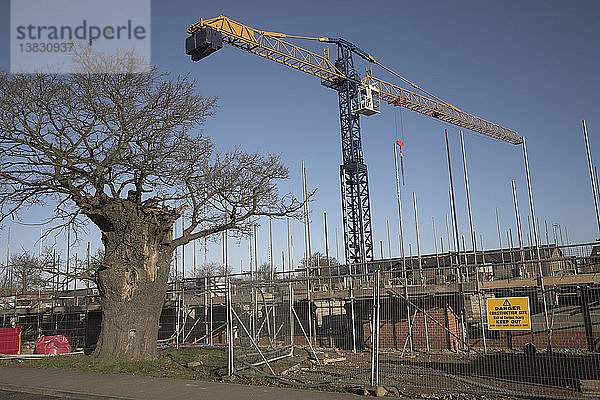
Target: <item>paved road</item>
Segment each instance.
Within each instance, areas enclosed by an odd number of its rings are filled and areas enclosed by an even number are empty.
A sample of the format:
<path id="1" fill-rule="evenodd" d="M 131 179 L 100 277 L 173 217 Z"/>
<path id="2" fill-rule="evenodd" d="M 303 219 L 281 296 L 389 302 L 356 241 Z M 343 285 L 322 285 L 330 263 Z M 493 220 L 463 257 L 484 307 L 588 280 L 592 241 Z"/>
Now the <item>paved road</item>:
<path id="1" fill-rule="evenodd" d="M 357 400 L 362 397 L 354 394 L 311 391 L 283 388 L 207 382 L 188 380 L 119 375 L 63 370 L 41 369 L 12 366 L 0 366 L 0 390 L 19 391 L 39 396 L 33 398 L 52 399 L 52 397 L 39 397 L 40 395 L 76 399 L 142 399 L 146 400 L 181 399 L 214 399 L 249 400 L 253 399 L 274 400 Z M 32 397 L 12 397 L 16 399 L 28 400 Z"/>
<path id="2" fill-rule="evenodd" d="M 19 392 L 12 392 L 0 390 L 0 399 L 5 400 L 56 400 L 65 399 L 60 397 L 46 396 L 41 395 L 37 394 L 31 394 Z"/>

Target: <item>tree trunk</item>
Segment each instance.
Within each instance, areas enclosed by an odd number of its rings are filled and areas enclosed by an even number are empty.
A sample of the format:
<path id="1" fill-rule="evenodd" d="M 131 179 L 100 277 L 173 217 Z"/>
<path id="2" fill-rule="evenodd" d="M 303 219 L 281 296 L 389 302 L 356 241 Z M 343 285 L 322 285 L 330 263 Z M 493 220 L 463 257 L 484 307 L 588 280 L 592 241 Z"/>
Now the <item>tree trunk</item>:
<path id="1" fill-rule="evenodd" d="M 127 360 L 154 359 L 156 355 L 159 320 L 166 292 L 171 258 L 173 250 L 170 244 L 172 224 L 175 219 L 173 215 L 156 209 L 149 213 L 126 201 L 120 201 L 103 208 L 101 215 L 88 215 L 102 229 L 102 239 L 105 249 L 104 261 L 97 274 L 97 281 L 102 300 L 102 323 L 100 336 L 94 353 L 101 361 L 108 362 Z"/>

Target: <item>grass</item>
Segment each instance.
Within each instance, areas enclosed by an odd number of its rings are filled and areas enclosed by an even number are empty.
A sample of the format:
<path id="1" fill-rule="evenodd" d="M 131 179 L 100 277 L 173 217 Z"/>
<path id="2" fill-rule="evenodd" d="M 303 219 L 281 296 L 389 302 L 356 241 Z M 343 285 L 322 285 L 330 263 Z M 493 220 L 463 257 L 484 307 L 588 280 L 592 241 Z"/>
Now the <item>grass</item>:
<path id="1" fill-rule="evenodd" d="M 205 348 L 187 348 L 179 349 L 169 348 L 159 350 L 157 359 L 153 360 L 120 362 L 106 365 L 98 365 L 93 357 L 83 355 L 63 356 L 55 356 L 39 359 L 11 360 L 0 360 L 0 365 L 18 365 L 26 367 L 61 369 L 107 373 L 188 379 L 211 381 L 219 380 L 227 374 L 227 355 L 225 349 Z M 187 368 L 187 363 L 192 361 L 201 361 L 202 365 L 192 368 Z"/>
<path id="2" fill-rule="evenodd" d="M 155 360 L 121 362 L 105 365 L 99 365 L 94 357 L 84 355 L 58 356 L 36 359 L 0 359 L 0 366 L 6 365 L 39 368 L 59 369 L 129 375 L 146 376 L 207 381 L 213 381 L 232 380 L 227 378 L 227 355 L 226 348 L 168 348 L 160 349 Z M 291 387 L 288 384 L 262 376 L 238 376 L 234 377 L 236 383 L 265 386 Z M 311 390 L 342 392 L 352 391 L 347 387 L 331 385 L 332 386 L 304 387 Z M 297 361 L 284 360 L 274 367 L 276 374 L 280 372 Z M 201 365 L 191 368 L 187 368 L 187 362 L 202 361 Z M 268 373 L 264 366 L 260 368 Z"/>

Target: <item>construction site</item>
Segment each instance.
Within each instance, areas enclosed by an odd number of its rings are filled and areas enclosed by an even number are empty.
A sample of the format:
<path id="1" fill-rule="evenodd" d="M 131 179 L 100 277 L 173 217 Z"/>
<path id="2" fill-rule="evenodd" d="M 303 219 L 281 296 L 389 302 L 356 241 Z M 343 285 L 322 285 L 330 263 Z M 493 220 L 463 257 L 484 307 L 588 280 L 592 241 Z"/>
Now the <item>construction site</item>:
<path id="1" fill-rule="evenodd" d="M 317 78 L 321 85 L 337 93 L 341 134 L 342 160 L 339 171 L 345 261 L 332 264 L 328 245 L 327 218 L 325 214 L 325 255 L 312 257 L 310 194 L 303 165 L 302 225 L 304 229 L 303 260 L 293 261 L 288 219 L 287 255 L 282 251 L 281 269 L 275 269 L 271 234 L 267 269 L 262 269 L 257 253 L 256 228 L 249 234 L 250 253 L 246 268 L 229 272 L 227 231 L 221 240 L 223 273 L 200 273 L 196 266 L 196 246 L 193 261 L 176 253 L 159 323 L 158 348 L 216 347 L 227 353 L 227 374 L 272 380 L 278 384 L 315 388 L 361 388 L 365 394 L 380 396 L 441 398 L 445 394 L 467 394 L 479 398 L 520 398 L 559 399 L 600 398 L 600 244 L 592 238 L 586 243 L 572 243 L 560 226 L 543 224 L 536 217 L 525 138 L 513 130 L 467 113 L 409 81 L 349 41 L 340 38 L 296 36 L 256 29 L 222 16 L 193 23 L 187 30 L 186 54 L 197 62 L 228 46 Z M 404 174 L 403 141 L 394 142 L 394 153 L 399 257 L 392 256 L 388 224 L 388 255 L 374 243 L 373 232 L 367 168 L 362 149 L 360 119 L 379 114 L 384 105 L 406 109 L 439 121 L 445 127 L 460 128 L 462 178 L 453 174 L 448 132 L 444 127 L 449 182 L 446 250 L 438 237 L 433 219 L 435 252 L 422 254 L 415 193 L 412 194 L 416 248 L 406 242 L 407 223 L 402 196 Z M 36 291 L 23 292 L 8 284 L 0 290 L 0 328 L 13 335 L 18 332 L 19 355 L 33 354 L 40 336 L 67 336 L 71 350 L 92 353 L 99 339 L 102 320 L 102 290 L 61 266 L 60 260 L 54 260 L 57 279 Z M 523 229 L 514 180 L 512 186 L 516 232 L 502 232 L 496 208 L 498 248 L 485 248 L 474 230 L 463 130 L 521 148 L 528 191 L 527 235 Z M 583 126 L 596 221 L 600 230 L 600 194 L 597 169 L 593 167 L 585 120 Z M 469 232 L 461 235 L 456 207 L 455 187 L 464 183 L 468 208 Z M 321 54 L 297 45 L 294 40 L 324 45 Z M 392 76 L 391 83 L 376 76 L 379 71 Z M 355 59 L 365 64 L 364 73 L 358 72 Z M 179 223 L 184 233 L 184 216 Z"/>
<path id="2" fill-rule="evenodd" d="M 191 278 L 171 283 L 160 320 L 159 346 L 218 346 L 229 353 L 231 373 L 267 377 L 289 384 L 338 387 L 379 386 L 394 395 L 415 396 L 421 393 L 460 392 L 503 396 L 549 398 L 574 398 L 595 396 L 599 379 L 600 321 L 600 246 L 594 244 L 565 246 L 551 244 L 540 248 L 541 258 L 532 257 L 533 249 L 503 249 L 472 254 L 451 253 L 375 261 L 366 265 L 366 271 L 352 272 L 355 266 L 313 267 L 301 271 L 278 274 L 274 280 L 253 280 L 251 274 Z M 101 322 L 100 297 L 95 289 L 31 293 L 2 297 L 1 309 L 2 326 L 20 326 L 23 353 L 32 353 L 36 339 L 42 335 L 69 335 L 75 349 L 90 351 L 97 341 Z M 491 329 L 493 310 L 489 303 L 495 299 L 525 299 L 528 326 L 497 330 Z M 457 273 L 470 277 L 461 283 L 456 280 Z"/>

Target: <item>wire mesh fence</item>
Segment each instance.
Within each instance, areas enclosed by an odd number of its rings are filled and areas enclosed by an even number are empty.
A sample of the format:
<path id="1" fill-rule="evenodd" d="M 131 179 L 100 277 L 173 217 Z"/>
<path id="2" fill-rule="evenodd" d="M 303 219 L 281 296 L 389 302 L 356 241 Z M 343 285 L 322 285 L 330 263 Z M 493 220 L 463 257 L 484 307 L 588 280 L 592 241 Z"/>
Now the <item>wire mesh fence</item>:
<path id="1" fill-rule="evenodd" d="M 36 293 L 22 294 L 10 296 L 0 297 L 0 329 L 19 328 L 21 347 L 20 351 L 24 353 L 34 353 L 37 339 L 44 336 L 64 335 L 73 350 L 85 350 L 90 343 L 95 343 L 99 335 L 100 321 L 100 298 L 89 291 L 77 291 L 58 293 L 49 293 L 40 291 Z M 11 337 L 5 340 L 13 340 Z"/>
<path id="2" fill-rule="evenodd" d="M 482 252 L 449 253 L 378 261 L 364 266 L 305 267 L 293 272 L 278 273 L 274 280 L 256 280 L 249 274 L 195 278 L 173 282 L 166 296 L 160 321 L 159 346 L 221 346 L 228 355 L 228 371 L 233 374 L 273 379 L 284 383 L 307 386 L 382 386 L 393 392 L 411 397 L 430 392 L 471 392 L 502 397 L 576 398 L 600 395 L 593 391 L 600 381 L 600 255 L 596 245 L 541 246 L 539 250 L 521 248 Z M 69 334 L 76 347 L 93 346 L 98 335 L 100 308 L 98 298 L 86 292 L 60 296 L 40 293 L 0 297 L 1 327 L 21 326 L 24 344 L 43 334 Z"/>

